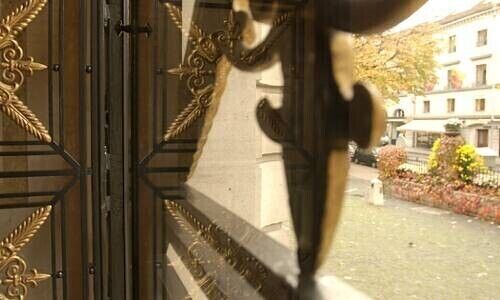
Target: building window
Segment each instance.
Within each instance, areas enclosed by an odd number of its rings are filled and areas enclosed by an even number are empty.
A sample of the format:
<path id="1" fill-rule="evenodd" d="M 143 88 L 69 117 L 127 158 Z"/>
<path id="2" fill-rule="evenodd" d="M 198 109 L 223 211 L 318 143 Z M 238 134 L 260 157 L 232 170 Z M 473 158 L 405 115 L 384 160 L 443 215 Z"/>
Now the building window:
<path id="1" fill-rule="evenodd" d="M 422 132 L 416 132 L 416 144 L 415 142 L 416 147 L 420 148 L 431 149 L 434 143 L 440 136 L 441 135 L 436 133 Z"/>
<path id="2" fill-rule="evenodd" d="M 430 111 L 430 101 L 427 100 L 423 102 L 423 113 L 429 113 Z"/>
<path id="3" fill-rule="evenodd" d="M 462 73 L 455 69 L 451 69 L 447 71 L 447 84 L 448 84 L 447 88 L 450 89 L 458 89 L 462 88 Z"/>
<path id="4" fill-rule="evenodd" d="M 487 76 L 487 66 L 486 64 L 476 65 L 476 86 L 483 86 L 487 84 L 486 78 Z"/>
<path id="5" fill-rule="evenodd" d="M 452 89 L 453 85 L 453 77 L 454 73 L 453 70 L 448 70 L 447 73 L 447 77 L 448 89 Z"/>
<path id="6" fill-rule="evenodd" d="M 451 98 L 449 99 L 447 99 L 447 112 L 450 113 L 455 112 L 455 99 Z"/>
<path id="7" fill-rule="evenodd" d="M 478 129 L 477 132 L 477 147 L 488 147 L 488 139 L 489 133 L 488 129 Z"/>
<path id="8" fill-rule="evenodd" d="M 452 35 L 454 36 L 450 36 L 448 41 L 448 45 L 449 47 L 448 46 L 449 53 L 455 53 L 457 49 L 456 46 L 456 35 Z"/>
<path id="9" fill-rule="evenodd" d="M 404 118 L 405 116 L 404 110 L 400 109 L 396 109 L 394 112 L 394 117 L 399 118 Z"/>
<path id="10" fill-rule="evenodd" d="M 482 30 L 478 31 L 477 42 L 477 46 L 479 47 L 487 45 L 487 40 L 488 32 L 485 28 L 485 30 Z"/>
<path id="11" fill-rule="evenodd" d="M 475 111 L 478 112 L 484 112 L 485 110 L 485 99 L 476 99 L 475 102 Z"/>

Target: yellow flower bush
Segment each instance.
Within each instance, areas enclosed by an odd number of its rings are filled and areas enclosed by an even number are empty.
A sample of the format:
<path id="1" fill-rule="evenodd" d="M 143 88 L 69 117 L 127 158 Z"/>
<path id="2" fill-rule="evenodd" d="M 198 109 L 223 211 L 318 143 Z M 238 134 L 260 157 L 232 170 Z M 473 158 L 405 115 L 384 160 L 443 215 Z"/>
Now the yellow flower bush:
<path id="1" fill-rule="evenodd" d="M 467 183 L 471 183 L 476 175 L 484 168 L 484 163 L 481 157 L 477 154 L 474 146 L 465 143 L 462 137 L 453 137 L 443 136 L 435 141 L 428 159 L 428 169 L 430 173 L 451 182 L 457 180 L 457 179 Z"/>
<path id="2" fill-rule="evenodd" d="M 432 172 L 433 171 L 435 171 L 438 167 L 439 166 L 438 162 L 437 153 L 439 150 L 441 146 L 441 139 L 437 139 L 434 143 L 429 156 L 428 161 L 428 170 Z"/>
<path id="3" fill-rule="evenodd" d="M 460 178 L 456 170 L 453 166 L 456 165 L 456 150 L 460 147 L 466 143 L 463 138 L 459 136 L 455 136 L 451 137 L 445 135 L 435 141 L 428 159 L 428 168 L 430 173 L 443 179 L 447 181 L 452 181 Z"/>
<path id="4" fill-rule="evenodd" d="M 458 171 L 459 177 L 462 181 L 469 183 L 473 181 L 474 177 L 484 166 L 484 162 L 482 158 L 476 153 L 475 147 L 469 144 L 465 144 L 456 149 L 456 163 L 453 168 Z"/>

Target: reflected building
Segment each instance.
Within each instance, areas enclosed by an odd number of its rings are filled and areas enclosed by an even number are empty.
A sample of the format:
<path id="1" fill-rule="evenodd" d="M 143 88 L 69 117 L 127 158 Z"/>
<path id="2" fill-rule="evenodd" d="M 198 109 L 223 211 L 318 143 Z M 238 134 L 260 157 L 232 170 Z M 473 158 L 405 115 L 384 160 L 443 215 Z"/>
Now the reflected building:
<path id="1" fill-rule="evenodd" d="M 196 170 L 189 179 L 189 184 L 226 207 L 250 223 L 288 246 L 294 245 L 293 238 L 289 230 L 283 230 L 285 226 L 289 226 L 290 216 L 285 173 L 283 163 L 282 146 L 268 138 L 259 127 L 256 117 L 256 108 L 261 98 L 267 98 L 274 107 L 280 107 L 282 103 L 284 85 L 281 64 L 278 62 L 271 68 L 261 72 L 248 73 L 232 68 L 227 82 L 231 89 L 225 90 L 202 152 L 196 164 Z M 267 35 L 271 27 L 269 25 L 255 22 L 257 39 L 262 39 Z"/>
<path id="2" fill-rule="evenodd" d="M 500 4 L 495 1 L 482 1 L 468 10 L 447 16 L 437 22 L 438 28 L 436 35 L 441 51 L 437 58 L 438 66 L 437 72 L 438 82 L 433 86 L 429 86 L 427 91 L 423 96 L 402 95 L 399 102 L 387 106 L 389 121 L 388 131 L 394 144 L 399 135 L 401 144 L 405 144 L 411 155 L 424 159 L 428 154 L 435 140 L 445 131 L 444 124 L 451 118 L 458 118 L 462 124 L 461 133 L 465 140 L 476 147 L 482 156 L 496 156 L 496 165 L 500 164 L 499 156 L 500 152 L 499 138 L 500 132 L 500 47 L 500 37 L 496 32 L 500 26 L 499 14 Z"/>

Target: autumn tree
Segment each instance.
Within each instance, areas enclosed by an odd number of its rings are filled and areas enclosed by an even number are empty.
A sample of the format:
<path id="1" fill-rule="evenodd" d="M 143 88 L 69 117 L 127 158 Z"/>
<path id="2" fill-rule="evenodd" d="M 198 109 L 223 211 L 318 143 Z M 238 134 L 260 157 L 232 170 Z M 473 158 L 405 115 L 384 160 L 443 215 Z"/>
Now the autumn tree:
<path id="1" fill-rule="evenodd" d="M 436 64 L 435 57 L 438 53 L 438 43 L 433 36 L 436 27 L 432 25 L 422 25 L 408 30 L 363 36 L 355 36 L 354 42 L 355 54 L 355 75 L 358 80 L 370 82 L 375 85 L 386 99 L 396 100 L 401 93 L 406 92 L 411 94 L 420 95 L 435 84 L 437 80 L 435 73 Z"/>

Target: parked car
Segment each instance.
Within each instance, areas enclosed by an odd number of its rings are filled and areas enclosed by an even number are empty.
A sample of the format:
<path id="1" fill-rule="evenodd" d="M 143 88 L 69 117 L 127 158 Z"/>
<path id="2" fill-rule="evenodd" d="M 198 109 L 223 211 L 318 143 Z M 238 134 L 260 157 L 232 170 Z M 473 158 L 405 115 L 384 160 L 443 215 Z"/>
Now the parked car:
<path id="1" fill-rule="evenodd" d="M 367 149 L 363 149 L 358 147 L 354 152 L 354 153 L 351 159 L 354 163 L 362 163 L 368 165 L 372 167 L 377 167 L 378 148 Z"/>

